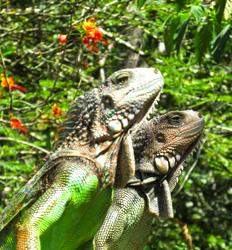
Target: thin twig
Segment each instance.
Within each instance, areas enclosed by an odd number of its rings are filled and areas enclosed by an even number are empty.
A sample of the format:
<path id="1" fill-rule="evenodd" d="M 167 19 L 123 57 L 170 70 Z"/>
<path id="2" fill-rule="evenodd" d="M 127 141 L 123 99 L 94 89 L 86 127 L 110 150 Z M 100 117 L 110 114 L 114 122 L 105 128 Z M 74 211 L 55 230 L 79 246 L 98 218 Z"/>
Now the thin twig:
<path id="1" fill-rule="evenodd" d="M 115 36 L 111 33 L 107 32 L 101 28 L 99 28 L 100 32 L 101 32 L 105 35 L 109 37 L 114 39 L 117 42 L 124 45 L 128 48 L 135 52 L 136 52 L 140 55 L 144 56 L 147 54 L 141 50 L 138 51 L 137 48 L 128 42 L 123 40 L 119 37 L 117 35 L 117 37 Z"/>
<path id="2" fill-rule="evenodd" d="M 0 137 L 0 141 L 5 141 L 3 140 L 7 141 L 11 141 L 27 145 L 37 149 L 47 154 L 48 154 L 51 152 L 41 147 L 35 145 L 31 143 L 24 141 L 13 138 L 7 137 Z"/>
<path id="3" fill-rule="evenodd" d="M 186 244 L 187 244 L 189 250 L 194 250 L 192 242 L 192 238 L 191 235 L 188 230 L 187 224 L 182 222 L 176 218 L 170 218 L 170 220 L 171 220 L 178 224 L 181 228 L 183 232 Z"/>

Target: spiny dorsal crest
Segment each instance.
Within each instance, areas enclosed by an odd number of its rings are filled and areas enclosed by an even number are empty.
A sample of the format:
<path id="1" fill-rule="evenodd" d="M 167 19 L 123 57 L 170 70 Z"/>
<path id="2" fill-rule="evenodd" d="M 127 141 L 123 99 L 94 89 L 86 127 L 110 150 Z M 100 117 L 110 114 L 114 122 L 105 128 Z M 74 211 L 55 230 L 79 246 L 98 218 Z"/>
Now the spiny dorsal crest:
<path id="1" fill-rule="evenodd" d="M 92 124 L 92 120 L 94 119 L 96 115 L 95 111 L 97 106 L 99 105 L 99 101 L 96 96 L 96 89 L 94 89 L 89 92 L 77 98 L 76 99 L 71 107 L 68 111 L 66 115 L 66 119 L 61 125 L 58 130 L 58 141 L 57 145 L 58 147 L 62 146 L 66 146 L 71 142 L 73 142 L 73 140 L 88 140 L 88 137 L 87 132 L 89 128 Z"/>

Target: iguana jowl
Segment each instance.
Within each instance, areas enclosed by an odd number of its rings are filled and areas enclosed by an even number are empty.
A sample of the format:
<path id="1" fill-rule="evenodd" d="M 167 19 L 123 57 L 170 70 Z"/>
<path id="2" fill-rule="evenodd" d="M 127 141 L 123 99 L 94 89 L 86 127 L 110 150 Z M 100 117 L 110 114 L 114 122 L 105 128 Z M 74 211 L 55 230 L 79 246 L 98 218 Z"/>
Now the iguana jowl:
<path id="1" fill-rule="evenodd" d="M 46 163 L 22 189 L 15 196 L 3 212 L 0 225 L 0 249 L 57 249 L 76 249 L 82 244 L 92 238 L 100 227 L 111 201 L 112 187 L 123 187 L 134 174 L 134 161 L 131 152 L 132 146 L 129 131 L 139 125 L 157 100 L 164 83 L 161 73 L 156 69 L 137 68 L 121 70 L 112 74 L 101 86 L 88 92 L 83 96 L 78 98 L 73 106 L 68 112 L 66 121 L 62 124 L 58 146 L 48 158 Z M 117 169 L 124 178 L 121 180 L 116 178 L 116 164 L 122 160 L 125 165 L 119 164 L 124 169 Z"/>
<path id="2" fill-rule="evenodd" d="M 100 250 L 139 250 L 144 248 L 149 235 L 154 215 L 165 217 L 173 217 L 173 213 L 171 197 L 171 193 L 177 182 L 180 174 L 183 168 L 182 164 L 200 140 L 204 127 L 204 119 L 200 113 L 189 110 L 178 112 L 170 112 L 158 118 L 153 119 L 144 123 L 135 134 L 132 135 L 136 162 L 136 172 L 135 177 L 131 179 L 126 187 L 122 189 L 115 190 L 115 194 L 114 199 L 101 228 L 96 235 L 94 241 L 95 249 Z"/>

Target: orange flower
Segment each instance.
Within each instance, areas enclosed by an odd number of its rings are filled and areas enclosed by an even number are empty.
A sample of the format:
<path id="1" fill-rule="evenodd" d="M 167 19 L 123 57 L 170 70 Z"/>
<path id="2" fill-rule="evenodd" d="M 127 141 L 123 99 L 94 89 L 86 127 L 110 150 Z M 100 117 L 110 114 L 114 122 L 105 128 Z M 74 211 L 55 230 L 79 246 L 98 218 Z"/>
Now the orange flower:
<path id="1" fill-rule="evenodd" d="M 55 114 L 57 118 L 60 118 L 63 114 L 62 115 L 63 111 L 58 107 L 57 108 L 57 104 L 55 103 L 52 109 L 52 113 L 50 114 L 44 114 L 39 117 L 44 121 L 48 123 L 53 123 L 54 121 L 55 120 L 57 122 L 59 121 L 51 118 L 53 117 L 50 116 L 55 116 Z"/>
<path id="2" fill-rule="evenodd" d="M 93 51 L 99 52 L 98 49 L 95 44 L 100 40 L 107 44 L 112 46 L 113 48 L 113 45 L 107 41 L 102 38 L 103 35 L 99 30 L 95 24 L 96 19 L 94 16 L 87 21 L 88 22 L 84 21 L 82 27 L 86 32 L 86 34 L 82 39 L 83 41 L 90 50 L 92 54 Z M 91 44 L 90 45 L 89 40 L 91 40 Z"/>
<path id="3" fill-rule="evenodd" d="M 11 121 L 11 122 L 10 126 L 14 128 L 16 128 L 22 131 L 19 131 L 26 136 L 27 136 L 27 134 L 26 130 L 22 125 L 19 119 L 13 118 L 12 116 Z"/>
<path id="4" fill-rule="evenodd" d="M 58 40 L 59 38 L 59 40 L 61 44 L 65 44 L 67 41 L 67 35 L 60 34 Z"/>
<path id="5" fill-rule="evenodd" d="M 58 106 L 57 108 L 57 104 L 54 104 L 54 107 L 52 109 L 52 113 L 49 115 L 53 115 L 51 116 L 56 115 L 57 115 L 57 119 L 58 118 L 62 116 L 62 111 Z"/>
<path id="6" fill-rule="evenodd" d="M 1 86 L 4 87 L 8 88 L 8 83 L 9 85 L 9 86 L 12 90 L 17 89 L 18 89 L 24 92 L 25 93 L 27 93 L 26 89 L 22 87 L 15 84 L 13 77 L 5 77 L 3 73 L 2 75 L 1 80 Z"/>
<path id="7" fill-rule="evenodd" d="M 4 76 L 4 74 L 3 73 L 1 79 L 1 83 L 2 87 L 4 87 L 8 88 L 8 83 L 11 89 L 15 84 L 14 81 L 12 77 L 8 77 L 10 78 Z"/>
<path id="8" fill-rule="evenodd" d="M 87 69 L 89 66 L 88 62 L 86 61 L 85 60 L 84 64 Z"/>

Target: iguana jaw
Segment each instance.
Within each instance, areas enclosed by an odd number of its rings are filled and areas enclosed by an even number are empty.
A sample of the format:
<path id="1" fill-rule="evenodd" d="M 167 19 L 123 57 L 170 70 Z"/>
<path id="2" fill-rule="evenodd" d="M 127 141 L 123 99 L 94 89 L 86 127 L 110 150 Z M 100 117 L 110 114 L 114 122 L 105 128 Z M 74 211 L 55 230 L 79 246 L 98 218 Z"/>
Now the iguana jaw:
<path id="1" fill-rule="evenodd" d="M 129 134 L 132 130 L 132 128 L 134 132 L 135 131 L 140 127 L 143 122 L 143 121 L 147 119 L 149 115 L 153 113 L 155 109 L 155 105 L 157 105 L 159 100 L 162 89 L 160 89 L 160 91 L 154 98 L 150 100 L 147 104 L 141 111 L 134 123 L 134 125 L 128 130 Z"/>
<path id="2" fill-rule="evenodd" d="M 168 175 L 164 176 L 164 178 L 160 181 L 161 183 L 166 179 L 168 182 L 170 190 L 170 192 L 172 192 L 178 182 L 178 178 L 180 175 L 183 169 L 183 164 L 188 157 L 189 155 L 193 154 L 194 150 L 200 142 L 202 135 L 200 135 L 187 149 L 180 159 L 173 168 L 169 171 Z"/>

